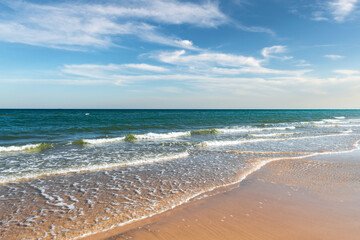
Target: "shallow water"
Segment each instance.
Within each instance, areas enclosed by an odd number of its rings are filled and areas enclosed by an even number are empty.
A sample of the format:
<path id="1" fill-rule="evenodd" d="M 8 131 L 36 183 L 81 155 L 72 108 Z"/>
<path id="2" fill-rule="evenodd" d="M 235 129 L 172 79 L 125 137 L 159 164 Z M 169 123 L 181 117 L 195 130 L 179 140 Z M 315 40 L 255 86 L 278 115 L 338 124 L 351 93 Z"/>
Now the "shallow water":
<path id="1" fill-rule="evenodd" d="M 360 139 L 360 111 L 338 110 L 334 111 L 276 110 L 263 111 L 237 110 L 37 110 L 0 110 L 1 133 L 0 139 L 0 236 L 4 239 L 35 239 L 72 238 L 103 230 L 167 210 L 211 189 L 240 181 L 248 174 L 274 159 L 300 159 L 305 156 L 329 154 L 357 149 L 357 144 Z"/>

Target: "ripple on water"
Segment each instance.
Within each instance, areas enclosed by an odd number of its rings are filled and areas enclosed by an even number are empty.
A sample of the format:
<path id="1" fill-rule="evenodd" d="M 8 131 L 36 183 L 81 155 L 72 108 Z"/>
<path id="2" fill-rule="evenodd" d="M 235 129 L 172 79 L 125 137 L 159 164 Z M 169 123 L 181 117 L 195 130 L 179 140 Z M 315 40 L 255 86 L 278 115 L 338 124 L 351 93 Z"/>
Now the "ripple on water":
<path id="1" fill-rule="evenodd" d="M 134 219 L 139 219 L 170 208 L 201 192 L 226 184 L 237 181 L 242 173 L 251 168 L 257 163 L 259 154 L 238 154 L 223 152 L 203 152 L 182 159 L 139 166 L 127 167 L 117 169 L 69 175 L 49 177 L 28 182 L 11 183 L 0 187 L 0 195 L 2 199 L 0 205 L 2 209 L 0 216 L 2 226 L 0 230 L 1 236 L 8 238 L 32 236 L 37 237 L 43 237 L 47 234 L 47 239 L 51 239 L 54 234 L 58 237 L 65 238 L 75 237 L 79 235 L 102 230 L 114 225 L 128 222 Z M 283 153 L 263 154 L 261 158 L 284 157 Z"/>

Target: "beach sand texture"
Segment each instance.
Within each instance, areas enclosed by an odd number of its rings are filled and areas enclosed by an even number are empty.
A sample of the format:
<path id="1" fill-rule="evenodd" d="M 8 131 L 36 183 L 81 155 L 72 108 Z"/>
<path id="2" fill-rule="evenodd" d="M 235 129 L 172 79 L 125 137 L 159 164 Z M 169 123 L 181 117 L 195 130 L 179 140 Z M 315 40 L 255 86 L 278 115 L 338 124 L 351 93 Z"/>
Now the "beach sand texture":
<path id="1" fill-rule="evenodd" d="M 162 240 L 169 239 L 179 240 L 188 239 L 297 239 L 359 239 L 360 233 L 360 155 L 357 151 L 349 154 L 336 154 L 324 157 L 316 157 L 300 160 L 272 162 L 250 176 L 232 189 L 223 189 L 224 192 L 209 197 L 194 201 L 149 219 L 127 226 L 91 236 L 85 239 L 105 239 L 109 240 L 122 239 Z"/>

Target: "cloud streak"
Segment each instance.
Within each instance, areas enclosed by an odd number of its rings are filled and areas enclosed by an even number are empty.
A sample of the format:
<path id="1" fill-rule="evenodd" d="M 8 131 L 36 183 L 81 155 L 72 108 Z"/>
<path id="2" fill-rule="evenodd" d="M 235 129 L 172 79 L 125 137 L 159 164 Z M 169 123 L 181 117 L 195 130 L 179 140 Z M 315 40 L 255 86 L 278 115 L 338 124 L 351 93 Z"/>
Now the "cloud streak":
<path id="1" fill-rule="evenodd" d="M 346 21 L 345 20 L 345 18 L 349 15 L 355 10 L 358 0 L 336 0 L 334 1 L 329 3 L 329 6 L 330 8 L 335 21 L 340 22 Z"/>
<path id="2" fill-rule="evenodd" d="M 89 64 L 83 64 L 65 65 L 60 69 L 63 73 L 68 74 L 73 76 L 77 76 L 83 79 L 93 79 L 102 80 L 106 82 L 110 82 L 118 81 L 119 76 L 123 77 L 126 76 L 131 76 L 144 74 L 163 73 L 170 71 L 166 67 L 151 65 L 142 63 L 140 64 L 109 64 L 105 65 Z"/>
<path id="3" fill-rule="evenodd" d="M 356 0 L 318 0 L 314 1 L 301 1 L 297 7 L 291 12 L 298 15 L 301 17 L 305 17 L 315 21 L 334 21 L 338 23 L 342 23 L 350 19 L 351 19 L 352 14 L 356 13 L 357 4 L 360 1 Z M 310 9 L 310 14 L 308 13 Z M 304 2 L 308 2 L 307 4 Z"/>
<path id="4" fill-rule="evenodd" d="M 150 57 L 155 59 L 163 63 L 174 65 L 172 66 L 182 67 L 182 71 L 188 71 L 194 73 L 201 74 L 232 75 L 257 74 L 270 74 L 293 75 L 302 75 L 310 70 L 292 71 L 286 71 L 267 68 L 263 67 L 262 63 L 269 58 L 271 53 L 282 52 L 284 48 L 270 48 L 270 50 L 266 51 L 266 55 L 265 59 L 258 59 L 250 56 L 246 56 L 213 52 L 205 52 L 194 54 L 189 54 L 184 50 L 166 52 L 162 52 L 150 55 Z"/>
<path id="5" fill-rule="evenodd" d="M 166 52 L 161 52 L 157 54 L 151 56 L 161 62 L 177 65 L 194 66 L 196 65 L 201 66 L 217 65 L 234 67 L 247 66 L 256 67 L 260 67 L 261 60 L 256 59 L 253 57 L 249 57 L 238 55 L 220 53 L 208 52 L 197 54 L 187 54 L 185 50 L 178 51 Z"/>
<path id="6" fill-rule="evenodd" d="M 287 50 L 286 46 L 279 45 L 275 45 L 277 46 L 267 47 L 263 48 L 262 52 L 261 52 L 264 57 L 267 58 L 275 57 L 275 58 L 277 57 L 272 54 L 274 54 L 283 53 L 287 51 Z"/>
<path id="7" fill-rule="evenodd" d="M 334 72 L 339 74 L 346 75 L 360 75 L 360 71 L 356 70 L 342 69 L 337 69 L 339 70 L 334 70 Z"/>
<path id="8" fill-rule="evenodd" d="M 76 78 L 100 80 L 113 84 L 119 85 L 130 84 L 140 81 L 157 81 L 161 80 L 170 82 L 174 80 L 181 82 L 196 82 L 213 81 L 227 82 L 238 81 L 235 79 L 259 79 L 259 77 L 272 76 L 276 75 L 279 76 L 299 77 L 311 71 L 306 69 L 300 70 L 282 70 L 267 68 L 262 66 L 267 57 L 271 54 L 282 52 L 284 48 L 269 48 L 270 50 L 266 51 L 266 58 L 259 59 L 249 56 L 212 52 L 189 53 L 184 50 L 174 51 L 164 51 L 150 53 L 147 57 L 159 62 L 161 66 L 145 64 L 119 64 L 97 65 L 88 64 L 72 65 L 66 65 L 60 69 L 62 72 Z"/>
<path id="9" fill-rule="evenodd" d="M 329 55 L 324 55 L 324 57 L 332 60 L 338 60 L 344 58 L 344 56 L 331 54 L 327 54 Z"/>
<path id="10" fill-rule="evenodd" d="M 170 1 L 160 0 L 149 1 L 141 0 L 102 5 L 98 4 L 62 3 L 49 5 L 41 4 L 35 4 L 24 1 L 5 1 L 4 3 L 12 10 L 0 19 L 0 40 L 39 46 L 77 50 L 88 47 L 107 47 L 117 45 L 115 38 L 127 35 L 136 36 L 144 41 L 188 49 L 196 49 L 191 41 L 174 37 L 170 37 L 160 33 L 155 23 L 171 25 L 187 24 L 205 28 L 216 27 L 227 22 L 228 18 L 219 10 L 217 4 L 209 2 L 203 4 L 187 3 L 180 3 L 174 0 Z"/>

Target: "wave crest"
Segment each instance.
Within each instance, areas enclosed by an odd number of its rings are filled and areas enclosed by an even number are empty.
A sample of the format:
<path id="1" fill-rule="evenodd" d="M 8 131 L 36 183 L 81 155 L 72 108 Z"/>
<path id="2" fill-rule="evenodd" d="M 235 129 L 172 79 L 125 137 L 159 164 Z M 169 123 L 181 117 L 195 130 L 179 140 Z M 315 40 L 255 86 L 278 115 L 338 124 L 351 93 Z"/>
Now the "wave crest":
<path id="1" fill-rule="evenodd" d="M 13 146 L 1 147 L 0 145 L 0 152 L 14 152 L 31 151 L 40 151 L 48 149 L 53 148 L 53 146 L 52 144 L 44 143 L 40 143 L 38 144 L 30 144 L 19 146 Z"/>

